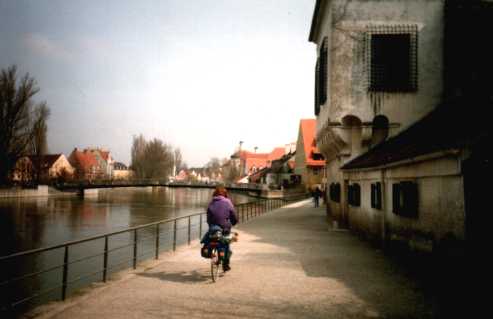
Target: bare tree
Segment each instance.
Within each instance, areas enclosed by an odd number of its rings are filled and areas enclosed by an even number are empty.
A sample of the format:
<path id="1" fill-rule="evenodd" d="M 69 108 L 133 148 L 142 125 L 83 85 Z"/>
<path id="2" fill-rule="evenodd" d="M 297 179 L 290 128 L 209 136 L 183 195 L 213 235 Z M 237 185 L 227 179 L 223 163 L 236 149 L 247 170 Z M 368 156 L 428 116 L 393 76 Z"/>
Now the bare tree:
<path id="1" fill-rule="evenodd" d="M 47 103 L 41 103 L 33 112 L 34 116 L 33 127 L 32 133 L 33 137 L 30 143 L 30 153 L 34 155 L 40 156 L 46 154 L 48 150 L 47 141 L 47 130 L 48 132 L 47 120 L 50 114 L 50 111 L 46 104 Z"/>
<path id="2" fill-rule="evenodd" d="M 32 100 L 33 96 L 40 91 L 34 79 L 27 74 L 18 83 L 17 78 L 17 68 L 15 65 L 6 69 L 2 69 L 0 76 L 0 184 L 6 184 L 10 173 L 15 166 L 17 160 L 28 153 L 32 148 L 34 144 L 41 150 L 42 148 L 46 149 L 46 134 L 47 130 L 46 121 L 49 115 L 49 110 L 45 102 L 35 105 Z"/>
<path id="3" fill-rule="evenodd" d="M 33 179 L 38 183 L 40 182 L 41 172 L 42 167 L 41 166 L 43 161 L 42 158 L 48 151 L 47 140 L 47 120 L 50 114 L 50 111 L 46 105 L 46 103 L 43 103 L 36 107 L 33 113 L 33 117 L 34 119 L 32 129 L 32 137 L 31 141 L 29 145 L 29 153 L 35 156 L 34 169 L 33 173 L 34 173 Z"/>
<path id="4" fill-rule="evenodd" d="M 175 160 L 175 153 L 172 147 L 161 140 L 156 138 L 150 141 L 147 141 L 142 134 L 141 135 L 133 137 L 133 142 L 131 152 L 131 168 L 134 170 L 136 178 L 167 179 L 171 173 Z"/>
<path id="5" fill-rule="evenodd" d="M 174 151 L 174 158 L 175 172 L 177 173 L 181 170 L 184 163 L 183 164 L 183 160 L 182 156 L 181 151 L 179 148 L 175 148 Z"/>
<path id="6" fill-rule="evenodd" d="M 146 141 L 142 133 L 138 136 L 134 136 L 131 151 L 131 168 L 134 172 L 136 178 L 145 178 L 145 169 L 144 165 L 145 161 L 144 155 L 145 156 Z"/>
<path id="7" fill-rule="evenodd" d="M 174 160 L 173 157 L 174 157 L 172 149 L 169 145 L 160 140 L 156 138 L 147 143 L 145 151 L 145 172 L 147 178 L 167 178 L 171 173 Z"/>

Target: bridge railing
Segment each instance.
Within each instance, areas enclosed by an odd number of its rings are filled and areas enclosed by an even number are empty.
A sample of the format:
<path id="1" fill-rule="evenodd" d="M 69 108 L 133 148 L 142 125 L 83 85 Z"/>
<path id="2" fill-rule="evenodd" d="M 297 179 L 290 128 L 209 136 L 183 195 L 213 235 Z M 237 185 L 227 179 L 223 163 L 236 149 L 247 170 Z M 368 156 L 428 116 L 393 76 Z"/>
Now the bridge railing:
<path id="1" fill-rule="evenodd" d="M 0 288 L 1 296 L 0 313 L 18 313 L 46 302 L 59 299 L 64 300 L 76 291 L 98 281 L 106 282 L 111 275 L 123 270 L 137 267 L 139 263 L 151 259 L 158 259 L 161 252 L 175 250 L 179 245 L 190 244 L 192 240 L 199 238 L 205 233 L 207 225 L 205 212 L 176 218 L 168 219 L 87 238 L 68 242 L 54 246 L 36 249 L 0 257 Z M 288 201 L 282 199 L 267 199 L 235 205 L 240 224 L 258 216 L 283 205 Z M 24 270 L 28 264 L 32 269 Z"/>
<path id="2" fill-rule="evenodd" d="M 131 180 L 115 180 L 75 181 L 56 184 L 56 186 L 62 189 L 94 188 L 100 186 L 108 187 L 115 186 L 115 187 L 122 186 L 163 186 L 208 187 L 213 187 L 219 183 L 213 182 L 200 182 L 178 181 L 172 181 L 152 179 L 133 179 Z M 262 184 L 248 183 L 224 183 L 223 185 L 227 188 L 235 189 L 256 190 L 262 190 Z"/>

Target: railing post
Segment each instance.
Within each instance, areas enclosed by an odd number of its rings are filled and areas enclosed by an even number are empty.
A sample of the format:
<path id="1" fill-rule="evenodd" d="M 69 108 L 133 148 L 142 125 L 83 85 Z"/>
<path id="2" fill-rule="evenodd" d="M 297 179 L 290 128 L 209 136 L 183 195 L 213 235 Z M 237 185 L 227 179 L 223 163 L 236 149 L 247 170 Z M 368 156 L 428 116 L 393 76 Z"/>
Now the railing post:
<path id="1" fill-rule="evenodd" d="M 157 259 L 159 258 L 159 254 L 160 236 L 160 224 L 156 224 L 156 238 L 155 247 L 156 245 L 155 259 Z"/>
<path id="2" fill-rule="evenodd" d="M 203 216 L 204 215 L 200 214 L 200 218 L 199 231 L 199 239 L 203 238 L 202 237 L 202 228 L 203 220 Z"/>
<path id="3" fill-rule="evenodd" d="M 62 288 L 62 300 L 64 301 L 66 298 L 67 285 L 68 273 L 68 266 L 69 252 L 68 245 L 65 246 L 64 255 L 64 264 L 63 269 Z"/>
<path id="4" fill-rule="evenodd" d="M 191 218 L 189 215 L 188 220 L 188 245 L 190 245 L 191 241 Z"/>
<path id="5" fill-rule="evenodd" d="M 137 229 L 135 229 L 134 232 L 134 239 L 133 256 L 133 269 L 136 269 L 137 263 L 137 242 L 138 238 Z"/>
<path id="6" fill-rule="evenodd" d="M 177 250 L 176 249 L 177 233 L 177 221 L 175 218 L 174 222 L 173 233 L 173 251 Z"/>
<path id="7" fill-rule="evenodd" d="M 103 282 L 106 282 L 107 278 L 108 259 L 108 236 L 105 236 L 104 251 L 104 256 L 103 267 L 104 265 L 103 274 Z"/>

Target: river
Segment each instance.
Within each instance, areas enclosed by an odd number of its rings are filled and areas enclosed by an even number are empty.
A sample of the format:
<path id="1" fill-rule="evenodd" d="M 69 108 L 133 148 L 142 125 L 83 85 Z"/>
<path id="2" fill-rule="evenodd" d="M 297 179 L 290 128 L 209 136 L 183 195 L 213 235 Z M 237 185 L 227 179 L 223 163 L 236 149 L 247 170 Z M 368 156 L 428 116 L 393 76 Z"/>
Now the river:
<path id="1" fill-rule="evenodd" d="M 127 188 L 98 190 L 95 194 L 88 194 L 83 198 L 72 196 L 29 198 L 0 199 L 0 233 L 2 237 L 0 244 L 0 257 L 27 250 L 55 245 L 166 219 L 204 212 L 211 197 L 213 189 L 153 187 Z M 17 296 L 26 297 L 37 291 L 49 289 L 60 284 L 63 268 L 63 248 L 49 252 L 21 258 L 2 264 L 1 281 L 46 269 L 55 268 L 51 271 L 0 287 L 3 295 L 11 294 L 9 298 L 11 302 L 17 300 Z M 68 294 L 95 281 L 101 280 L 101 272 L 92 277 L 78 280 L 81 274 L 101 269 L 104 239 L 70 247 L 68 280 L 76 281 L 69 289 Z M 132 256 L 134 233 L 126 233 L 111 237 L 109 244 L 110 253 L 108 268 L 114 271 L 131 267 L 132 261 L 127 259 Z M 141 260 L 151 258 L 153 254 L 154 237 L 153 229 L 139 231 L 139 255 Z M 161 250 L 171 249 L 173 238 L 172 224 L 162 226 L 159 234 L 161 238 Z M 32 299 L 28 303 L 35 304 L 58 298 L 61 287 L 46 295 Z M 238 204 L 257 200 L 240 193 L 231 193 L 233 203 Z M 186 242 L 187 221 L 185 224 L 178 225 L 178 245 Z M 194 222 L 192 233 L 198 237 L 199 225 L 198 220 Z M 100 255 L 83 261 L 76 261 L 96 254 Z M 145 242 L 147 236 L 150 240 Z M 147 252 L 146 256 L 140 255 Z"/>

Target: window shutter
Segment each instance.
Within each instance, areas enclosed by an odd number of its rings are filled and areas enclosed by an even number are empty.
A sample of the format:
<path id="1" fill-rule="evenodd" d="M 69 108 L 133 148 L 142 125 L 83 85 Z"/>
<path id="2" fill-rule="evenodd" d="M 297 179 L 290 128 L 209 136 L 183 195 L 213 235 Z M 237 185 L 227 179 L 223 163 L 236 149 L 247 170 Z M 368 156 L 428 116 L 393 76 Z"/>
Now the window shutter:
<path id="1" fill-rule="evenodd" d="M 400 210 L 400 191 L 401 191 L 399 183 L 396 183 L 392 184 L 392 196 L 393 200 L 392 201 L 392 206 L 393 206 L 392 210 L 395 214 L 399 214 Z"/>
<path id="2" fill-rule="evenodd" d="M 371 184 L 371 207 L 374 208 L 376 207 L 376 184 Z"/>
<path id="3" fill-rule="evenodd" d="M 358 206 L 359 208 L 361 201 L 361 188 L 359 184 L 354 184 L 354 206 Z"/>
<path id="4" fill-rule="evenodd" d="M 315 116 L 318 116 L 320 112 L 320 64 L 320 58 L 318 58 L 316 63 L 315 74 L 315 93 L 314 106 L 314 110 Z"/>
<path id="5" fill-rule="evenodd" d="M 375 208 L 380 209 L 382 208 L 382 196 L 381 183 L 379 182 L 378 181 L 375 185 Z"/>
<path id="6" fill-rule="evenodd" d="M 326 102 L 327 98 L 327 86 L 328 60 L 327 37 L 325 37 L 321 48 L 320 57 L 320 77 L 319 81 L 320 85 L 320 92 L 319 90 L 320 100 L 319 105 L 323 105 Z"/>

